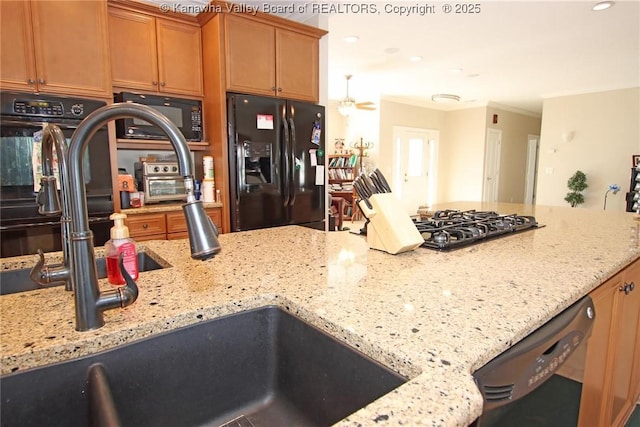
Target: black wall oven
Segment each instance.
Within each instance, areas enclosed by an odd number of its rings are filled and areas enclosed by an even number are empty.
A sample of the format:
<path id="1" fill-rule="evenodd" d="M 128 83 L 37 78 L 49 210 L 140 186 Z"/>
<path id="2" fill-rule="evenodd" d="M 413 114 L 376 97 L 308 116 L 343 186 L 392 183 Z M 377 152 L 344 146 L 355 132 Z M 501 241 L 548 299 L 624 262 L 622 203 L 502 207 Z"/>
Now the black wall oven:
<path id="1" fill-rule="evenodd" d="M 61 128 L 68 142 L 77 126 L 87 115 L 106 104 L 96 100 L 0 91 L 0 257 L 4 257 L 36 253 L 39 248 L 46 252 L 61 250 L 60 231 L 60 218 L 43 216 L 38 213 L 34 183 L 39 181 L 40 169 L 38 135 L 45 123 L 55 124 Z M 101 247 L 109 238 L 110 221 L 108 217 L 114 210 L 112 195 L 112 181 L 108 135 L 105 126 L 94 135 L 88 146 L 83 165 L 90 226 L 94 234 L 94 244 Z"/>

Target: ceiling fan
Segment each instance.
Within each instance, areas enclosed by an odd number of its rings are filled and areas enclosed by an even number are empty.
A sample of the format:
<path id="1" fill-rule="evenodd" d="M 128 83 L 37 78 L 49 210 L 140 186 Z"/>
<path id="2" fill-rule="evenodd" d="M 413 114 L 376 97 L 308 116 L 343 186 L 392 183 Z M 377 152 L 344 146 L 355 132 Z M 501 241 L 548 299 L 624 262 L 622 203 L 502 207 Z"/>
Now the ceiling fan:
<path id="1" fill-rule="evenodd" d="M 345 116 L 350 116 L 357 109 L 363 110 L 372 111 L 376 109 L 374 102 L 356 102 L 355 99 L 349 96 L 349 82 L 353 75 L 349 75 L 345 75 L 346 81 L 346 97 L 340 101 L 338 108 L 340 113 Z"/>

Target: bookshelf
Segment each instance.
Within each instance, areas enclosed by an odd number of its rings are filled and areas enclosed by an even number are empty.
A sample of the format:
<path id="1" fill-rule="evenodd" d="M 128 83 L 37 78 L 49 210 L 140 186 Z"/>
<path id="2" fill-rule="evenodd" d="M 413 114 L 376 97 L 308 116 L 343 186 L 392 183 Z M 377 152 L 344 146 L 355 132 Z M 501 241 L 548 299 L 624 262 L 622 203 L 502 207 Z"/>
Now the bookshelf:
<path id="1" fill-rule="evenodd" d="M 353 181 L 356 176 L 356 170 L 357 156 L 352 154 L 333 154 L 329 156 L 328 168 L 329 190 L 333 197 L 340 197 L 345 199 L 344 210 L 344 220 L 351 220 L 353 211 L 353 202 L 354 198 L 353 189 Z"/>

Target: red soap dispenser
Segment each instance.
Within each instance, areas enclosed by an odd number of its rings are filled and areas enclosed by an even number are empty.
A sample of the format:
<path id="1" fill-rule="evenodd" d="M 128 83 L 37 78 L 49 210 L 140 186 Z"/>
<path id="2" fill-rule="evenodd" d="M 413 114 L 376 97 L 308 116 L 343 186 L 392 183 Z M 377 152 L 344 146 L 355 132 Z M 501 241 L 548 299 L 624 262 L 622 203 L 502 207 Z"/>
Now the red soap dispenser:
<path id="1" fill-rule="evenodd" d="M 120 213 L 114 213 L 109 218 L 114 221 L 114 225 L 110 231 L 110 240 L 105 243 L 105 252 L 108 282 L 114 285 L 125 285 L 125 281 L 119 269 L 118 264 L 120 254 L 123 254 L 123 263 L 126 270 L 133 280 L 137 280 L 139 271 L 138 261 L 135 241 L 129 237 L 129 228 L 124 224 L 124 220 L 128 215 Z"/>

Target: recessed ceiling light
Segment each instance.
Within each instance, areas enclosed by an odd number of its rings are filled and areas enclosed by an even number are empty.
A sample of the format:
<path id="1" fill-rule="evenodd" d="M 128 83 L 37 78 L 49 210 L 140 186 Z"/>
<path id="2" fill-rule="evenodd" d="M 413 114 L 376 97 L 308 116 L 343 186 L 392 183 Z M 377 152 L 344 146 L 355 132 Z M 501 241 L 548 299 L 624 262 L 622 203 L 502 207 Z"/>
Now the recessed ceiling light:
<path id="1" fill-rule="evenodd" d="M 350 35 L 352 36 L 343 37 L 345 38 L 343 40 L 348 43 L 356 43 L 359 39 L 359 37 L 354 35 Z"/>
<path id="2" fill-rule="evenodd" d="M 463 68 L 459 68 L 460 67 L 456 68 L 452 68 L 450 71 L 453 73 L 461 73 L 463 70 Z"/>
<path id="3" fill-rule="evenodd" d="M 436 94 L 432 96 L 432 101 L 442 103 L 456 103 L 460 101 L 460 96 L 451 94 Z"/>
<path id="4" fill-rule="evenodd" d="M 412 62 L 419 62 L 423 59 L 422 56 L 412 56 L 408 59 Z"/>
<path id="5" fill-rule="evenodd" d="M 400 49 L 396 47 L 390 47 L 392 48 L 388 48 L 384 49 L 384 52 L 388 54 L 394 54 L 400 51 Z"/>
<path id="6" fill-rule="evenodd" d="M 600 11 L 605 10 L 613 6 L 616 3 L 613 1 L 603 1 L 595 4 L 592 8 L 593 11 Z"/>

